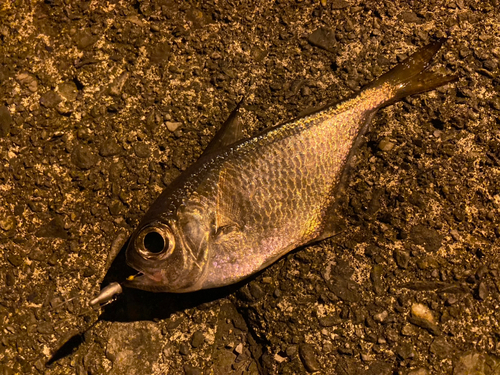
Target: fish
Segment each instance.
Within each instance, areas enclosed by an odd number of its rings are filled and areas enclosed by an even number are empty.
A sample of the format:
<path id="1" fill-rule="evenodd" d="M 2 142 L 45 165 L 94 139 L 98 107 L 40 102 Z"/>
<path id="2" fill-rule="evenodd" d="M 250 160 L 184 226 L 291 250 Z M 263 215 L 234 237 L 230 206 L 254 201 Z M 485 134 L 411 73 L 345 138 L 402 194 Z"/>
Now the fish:
<path id="1" fill-rule="evenodd" d="M 422 48 L 346 100 L 325 107 L 306 116 L 273 126 L 250 138 L 244 138 L 242 121 L 238 115 L 240 103 L 199 159 L 170 184 L 152 204 L 131 236 L 126 251 L 126 263 L 140 273 L 124 281 L 123 286 L 155 292 L 184 293 L 230 285 L 241 281 L 270 265 L 292 250 L 336 235 L 332 212 L 339 190 L 345 182 L 346 171 L 360 142 L 376 112 L 381 108 L 408 96 L 431 90 L 458 80 L 457 75 L 441 75 L 426 70 L 446 39 L 439 39 Z"/>

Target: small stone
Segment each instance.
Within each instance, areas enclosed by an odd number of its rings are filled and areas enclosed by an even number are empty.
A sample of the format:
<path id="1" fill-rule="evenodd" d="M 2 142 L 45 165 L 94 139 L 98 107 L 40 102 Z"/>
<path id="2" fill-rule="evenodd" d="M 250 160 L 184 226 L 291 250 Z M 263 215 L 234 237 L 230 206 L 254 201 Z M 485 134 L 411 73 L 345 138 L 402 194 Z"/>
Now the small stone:
<path id="1" fill-rule="evenodd" d="M 108 90 L 109 94 L 113 96 L 118 96 L 122 94 L 122 91 L 125 84 L 129 76 L 129 72 L 124 72 L 109 85 Z"/>
<path id="2" fill-rule="evenodd" d="M 140 142 L 139 142 L 134 145 L 134 151 L 137 157 L 141 158 L 145 158 L 149 157 L 150 153 L 150 149 L 148 145 L 144 143 Z"/>
<path id="3" fill-rule="evenodd" d="M 292 346 L 288 346 L 285 351 L 286 354 L 288 358 L 292 357 L 296 355 L 298 350 L 297 351 L 297 346 L 293 345 Z"/>
<path id="4" fill-rule="evenodd" d="M 185 374 L 186 375 L 202 375 L 202 371 L 201 370 L 190 365 L 184 365 L 183 369 Z"/>
<path id="5" fill-rule="evenodd" d="M 432 252 L 436 252 L 441 247 L 442 237 L 435 229 L 429 228 L 423 225 L 419 224 L 412 227 L 410 231 L 410 238 L 415 244 L 423 246 L 427 251 Z"/>
<path id="6" fill-rule="evenodd" d="M 433 314 L 428 307 L 422 304 L 418 303 L 414 303 L 411 307 L 411 312 L 410 323 L 411 323 L 427 330 L 431 333 L 435 335 L 439 334 L 439 329 L 435 323 Z"/>
<path id="7" fill-rule="evenodd" d="M 308 40 L 310 44 L 328 51 L 334 51 L 335 47 L 337 46 L 337 42 L 335 38 L 335 33 L 329 29 L 324 27 L 320 27 L 308 36 Z"/>
<path id="8" fill-rule="evenodd" d="M 388 312 L 385 310 L 380 313 L 373 315 L 373 320 L 376 322 L 381 323 L 385 321 L 385 320 L 388 316 Z"/>
<path id="9" fill-rule="evenodd" d="M 242 354 L 243 352 L 243 343 L 239 343 L 234 350 L 238 355 Z"/>
<path id="10" fill-rule="evenodd" d="M 187 355 L 191 352 L 190 351 L 189 347 L 187 343 L 184 342 L 180 344 L 179 349 L 179 353 L 182 355 Z"/>
<path id="11" fill-rule="evenodd" d="M 415 327 L 410 324 L 405 324 L 401 330 L 401 334 L 404 336 L 415 336 L 417 333 Z"/>
<path id="12" fill-rule="evenodd" d="M 485 281 L 481 281 L 478 286 L 477 291 L 477 296 L 480 300 L 484 300 L 488 297 L 489 293 L 489 291 L 488 286 Z"/>
<path id="13" fill-rule="evenodd" d="M 438 359 L 442 360 L 443 359 L 450 358 L 453 354 L 454 349 L 453 346 L 448 343 L 445 338 L 440 337 L 436 337 L 433 341 L 430 346 L 429 351 L 438 357 Z"/>
<path id="14" fill-rule="evenodd" d="M 10 112 L 6 106 L 0 106 L 0 138 L 9 135 L 11 129 L 12 119 Z"/>
<path id="15" fill-rule="evenodd" d="M 331 327 L 339 323 L 339 319 L 333 316 L 327 316 L 317 319 L 319 320 L 319 324 L 323 327 Z"/>
<path id="16" fill-rule="evenodd" d="M 74 35 L 76 36 L 74 38 L 76 44 L 78 48 L 83 50 L 92 45 L 98 40 L 97 36 L 92 34 L 90 30 L 84 30 Z"/>
<path id="17" fill-rule="evenodd" d="M 396 250 L 394 253 L 394 258 L 398 267 L 403 268 L 401 269 L 406 269 L 408 266 L 410 258 L 410 254 L 408 252 L 401 250 Z"/>
<path id="18" fill-rule="evenodd" d="M 400 358 L 404 360 L 406 359 L 413 358 L 415 355 L 414 348 L 412 344 L 408 342 L 404 342 L 399 345 L 396 349 L 396 355 L 400 357 Z"/>
<path id="19" fill-rule="evenodd" d="M 97 161 L 97 157 L 90 146 L 84 145 L 77 145 L 73 151 L 72 156 L 72 162 L 79 168 L 84 170 L 89 169 L 95 165 Z"/>
<path id="20" fill-rule="evenodd" d="M 308 344 L 299 344 L 299 356 L 304 366 L 308 372 L 312 372 L 319 371 L 321 367 L 316 357 L 316 354 L 312 345 Z"/>
<path id="21" fill-rule="evenodd" d="M 55 238 L 66 239 L 68 238 L 68 234 L 64 228 L 64 222 L 60 217 L 56 217 L 47 223 L 43 225 L 35 232 L 35 236 L 42 238 Z"/>
<path id="22" fill-rule="evenodd" d="M 180 122 L 175 122 L 167 121 L 165 124 L 170 132 L 174 132 L 179 129 L 182 125 L 182 123 Z"/>
<path id="23" fill-rule="evenodd" d="M 261 299 L 265 294 L 265 293 L 257 282 L 254 281 L 249 284 L 250 294 L 257 300 Z"/>
<path id="24" fill-rule="evenodd" d="M 191 339 L 191 344 L 193 348 L 197 348 L 202 345 L 205 341 L 205 338 L 202 332 L 200 331 L 196 331 L 193 335 Z"/>
<path id="25" fill-rule="evenodd" d="M 278 363 L 282 363 L 282 362 L 286 361 L 286 358 L 285 358 L 281 356 L 277 353 L 274 356 L 274 360 L 278 362 Z"/>
<path id="26" fill-rule="evenodd" d="M 50 90 L 42 95 L 40 99 L 40 104 L 47 108 L 53 108 L 57 106 L 62 100 L 61 96 L 56 92 L 52 90 Z"/>
<path id="27" fill-rule="evenodd" d="M 71 82 L 64 82 L 58 85 L 58 91 L 62 97 L 68 101 L 68 102 L 72 102 L 76 100 L 78 94 L 78 90 L 76 85 L 75 83 L 70 81 Z"/>
<path id="28" fill-rule="evenodd" d="M 10 215 L 9 216 L 3 217 L 0 218 L 0 229 L 4 230 L 5 231 L 10 231 L 16 228 L 17 222 L 16 218 L 14 216 Z"/>
<path id="29" fill-rule="evenodd" d="M 385 138 L 381 140 L 378 145 L 378 149 L 382 151 L 387 152 L 393 149 L 395 145 L 394 143 L 387 138 Z"/>
<path id="30" fill-rule="evenodd" d="M 497 373 L 492 365 L 497 365 L 495 366 L 498 370 L 499 363 L 494 360 L 490 362 L 488 367 L 492 368 L 496 372 L 485 372 L 486 368 L 488 359 L 492 359 L 492 357 L 480 353 L 474 352 L 468 352 L 461 355 L 456 361 L 454 365 L 453 371 L 453 375 L 465 375 L 476 374 L 478 375 L 495 374 Z"/>
<path id="31" fill-rule="evenodd" d="M 99 154 L 104 157 L 112 156 L 117 155 L 121 152 L 121 148 L 118 144 L 115 139 L 111 138 L 110 138 L 101 143 L 101 144 L 99 148 Z"/>
<path id="32" fill-rule="evenodd" d="M 411 307 L 411 312 L 412 316 L 426 320 L 432 323 L 434 323 L 434 317 L 432 313 L 429 308 L 425 305 L 420 303 L 413 303 Z"/>
<path id="33" fill-rule="evenodd" d="M 373 287 L 375 294 L 380 295 L 383 293 L 383 281 L 382 283 L 383 267 L 380 265 L 374 265 L 372 268 L 370 275 L 370 278 L 373 284 Z"/>
<path id="34" fill-rule="evenodd" d="M 429 375 L 429 371 L 427 369 L 423 368 L 419 368 L 419 369 L 412 370 L 408 372 L 408 375 Z"/>
<path id="35" fill-rule="evenodd" d="M 359 302 L 360 297 L 357 284 L 352 281 L 335 275 L 327 285 L 331 292 L 333 292 L 336 296 L 344 301 L 349 302 Z"/>
<path id="36" fill-rule="evenodd" d="M 7 259 L 12 265 L 16 267 L 20 266 L 23 262 L 22 258 L 19 255 L 11 253 L 7 255 Z"/>

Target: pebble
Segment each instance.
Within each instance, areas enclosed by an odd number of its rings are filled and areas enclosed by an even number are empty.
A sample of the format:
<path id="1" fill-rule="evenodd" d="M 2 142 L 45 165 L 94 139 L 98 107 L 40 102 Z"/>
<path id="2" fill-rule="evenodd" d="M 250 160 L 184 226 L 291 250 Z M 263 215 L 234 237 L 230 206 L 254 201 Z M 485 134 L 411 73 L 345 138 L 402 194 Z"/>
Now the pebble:
<path id="1" fill-rule="evenodd" d="M 383 293 L 383 281 L 382 283 L 383 267 L 380 265 L 374 265 L 372 268 L 370 275 L 370 278 L 373 284 L 373 287 L 375 294 L 380 295 Z"/>
<path id="2" fill-rule="evenodd" d="M 497 374 L 497 371 L 500 366 L 500 360 L 492 356 L 476 352 L 466 352 L 461 355 L 457 360 L 454 365 L 453 371 L 453 375 L 471 375 L 469 374 L 482 375 Z"/>
<path id="3" fill-rule="evenodd" d="M 255 300 L 258 300 L 264 297 L 265 293 L 257 282 L 254 281 L 249 284 L 249 289 L 251 294 Z"/>
<path id="4" fill-rule="evenodd" d="M 419 369 L 412 370 L 408 372 L 408 375 L 429 375 L 429 371 L 427 369 L 423 368 L 419 368 Z"/>
<path id="5" fill-rule="evenodd" d="M 410 319 L 409 319 L 411 323 L 427 330 L 431 333 L 435 335 L 439 334 L 439 329 L 435 323 L 434 317 L 432 313 L 428 307 L 422 304 L 418 303 L 414 303 L 411 307 L 411 315 Z"/>
<path id="6" fill-rule="evenodd" d="M 419 224 L 411 228 L 410 233 L 410 237 L 415 244 L 423 246 L 427 251 L 432 252 L 436 252 L 441 247 L 442 237 L 435 229 L 429 228 L 423 225 Z"/>
<path id="7" fill-rule="evenodd" d="M 134 151 L 137 157 L 141 158 L 145 158 L 149 157 L 150 153 L 151 152 L 149 147 L 147 144 L 140 142 L 139 142 L 134 145 Z"/>
<path id="8" fill-rule="evenodd" d="M 174 132 L 179 129 L 182 125 L 182 123 L 180 122 L 176 122 L 166 121 L 165 124 L 170 132 Z"/>
<path id="9" fill-rule="evenodd" d="M 398 267 L 403 268 L 401 269 L 406 269 L 408 266 L 410 258 L 410 254 L 408 252 L 401 250 L 396 250 L 394 253 L 394 258 Z"/>
<path id="10" fill-rule="evenodd" d="M 448 343 L 445 338 L 440 337 L 436 337 L 433 341 L 430 346 L 429 351 L 435 355 L 440 359 L 445 359 L 451 357 L 453 354 L 454 349 L 453 346 Z"/>
<path id="11" fill-rule="evenodd" d="M 407 359 L 412 358 L 415 356 L 414 348 L 412 344 L 408 342 L 404 342 L 399 345 L 396 349 L 396 355 L 403 359 L 403 360 Z"/>
<path id="12" fill-rule="evenodd" d="M 35 233 L 36 236 L 40 238 L 55 238 L 66 239 L 68 238 L 68 234 L 64 228 L 64 223 L 62 219 L 58 216 L 47 223 L 41 226 Z"/>
<path id="13" fill-rule="evenodd" d="M 202 332 L 198 330 L 199 331 L 194 332 L 191 339 L 191 345 L 193 348 L 197 348 L 201 346 L 205 341 L 205 338 Z"/>
<path id="14" fill-rule="evenodd" d="M 0 229 L 4 230 L 5 231 L 10 231 L 16 228 L 17 222 L 16 218 L 14 216 L 10 215 L 5 217 L 0 218 Z"/>
<path id="15" fill-rule="evenodd" d="M 190 365 L 184 365 L 183 369 L 185 374 L 186 375 L 202 375 L 202 371 L 201 370 Z"/>
<path id="16" fill-rule="evenodd" d="M 74 149 L 72 155 L 72 162 L 79 168 L 83 170 L 89 169 L 95 165 L 97 161 L 97 157 L 90 146 L 84 145 L 77 145 Z"/>
<path id="17" fill-rule="evenodd" d="M 121 148 L 118 144 L 115 139 L 111 138 L 110 138 L 101 143 L 101 144 L 99 148 L 99 154 L 104 157 L 107 157 L 117 155 L 121 152 Z"/>
<path id="18" fill-rule="evenodd" d="M 385 138 L 381 140 L 378 145 L 378 149 L 385 152 L 392 150 L 394 148 L 395 144 L 387 138 Z"/>
<path id="19" fill-rule="evenodd" d="M 335 33 L 329 29 L 324 27 L 320 27 L 308 36 L 309 43 L 313 45 L 328 51 L 334 51 L 335 47 L 337 46 L 337 42 L 335 38 Z"/>
<path id="20" fill-rule="evenodd" d="M 76 85 L 74 82 L 70 81 L 68 82 L 64 82 L 58 85 L 58 91 L 61 96 L 69 102 L 72 102 L 76 100 L 78 94 L 78 90 Z"/>
<path id="21" fill-rule="evenodd" d="M 489 289 L 488 286 L 485 281 L 481 281 L 478 286 L 477 291 L 477 296 L 480 300 L 484 300 L 488 297 L 489 293 Z"/>
<path id="22" fill-rule="evenodd" d="M 315 372 L 320 370 L 320 365 L 316 357 L 316 354 L 312 345 L 308 344 L 299 344 L 299 356 L 304 366 L 308 372 Z"/>
<path id="23" fill-rule="evenodd" d="M 385 321 L 385 320 L 388 316 L 388 312 L 385 310 L 380 313 L 373 315 L 373 320 L 376 322 L 381 323 Z"/>
<path id="24" fill-rule="evenodd" d="M 345 279 L 341 277 L 336 276 L 332 277 L 331 281 L 327 283 L 328 287 L 336 296 L 344 301 L 349 302 L 357 302 L 361 299 L 358 292 L 358 288 L 357 284 L 350 280 Z"/>
<path id="25" fill-rule="evenodd" d="M 52 90 L 50 90 L 42 95 L 40 99 L 40 104 L 47 108 L 53 108 L 57 106 L 62 100 L 61 96 L 56 92 Z"/>
<path id="26" fill-rule="evenodd" d="M 10 112 L 6 106 L 0 106 L 0 138 L 9 135 L 11 129 L 12 119 Z"/>

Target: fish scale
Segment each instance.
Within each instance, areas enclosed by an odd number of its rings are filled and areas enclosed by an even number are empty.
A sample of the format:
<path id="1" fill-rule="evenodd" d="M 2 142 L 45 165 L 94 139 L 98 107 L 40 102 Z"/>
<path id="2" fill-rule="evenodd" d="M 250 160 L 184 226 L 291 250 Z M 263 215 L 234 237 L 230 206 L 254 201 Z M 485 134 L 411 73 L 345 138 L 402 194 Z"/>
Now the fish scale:
<path id="1" fill-rule="evenodd" d="M 219 287 L 237 282 L 264 268 L 288 252 L 300 246 L 332 236 L 334 232 L 332 209 L 335 204 L 336 193 L 346 181 L 345 169 L 376 111 L 406 96 L 433 89 L 456 80 L 456 76 L 442 76 L 425 71 L 444 40 L 440 40 L 424 47 L 367 86 L 358 94 L 338 104 L 324 108 L 312 114 L 269 129 L 250 139 L 242 140 L 240 123 L 237 114 L 241 101 L 198 161 L 185 171 L 157 198 L 131 237 L 126 254 L 128 264 L 143 274 L 129 279 L 123 285 L 151 291 L 184 292 Z"/>

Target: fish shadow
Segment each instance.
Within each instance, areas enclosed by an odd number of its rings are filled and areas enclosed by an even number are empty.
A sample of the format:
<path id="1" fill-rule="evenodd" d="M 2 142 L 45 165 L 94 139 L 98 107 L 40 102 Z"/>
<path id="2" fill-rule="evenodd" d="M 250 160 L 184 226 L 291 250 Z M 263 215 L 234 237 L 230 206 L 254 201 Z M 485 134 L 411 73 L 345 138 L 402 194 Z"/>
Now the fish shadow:
<path id="1" fill-rule="evenodd" d="M 154 321 L 165 319 L 177 312 L 211 303 L 235 292 L 259 275 L 262 271 L 236 284 L 219 288 L 187 293 L 155 293 L 124 287 L 123 291 L 116 300 L 103 307 L 98 319 L 90 325 L 70 337 L 63 338 L 57 349 L 46 363 L 46 367 L 50 367 L 56 362 L 75 353 L 85 341 L 85 333 L 93 328 L 99 321 L 118 322 L 128 322 L 149 320 Z M 127 247 L 128 240 L 118 254 L 108 270 L 101 284 L 101 289 L 113 282 L 122 282 L 136 271 L 126 264 L 125 252 Z"/>

